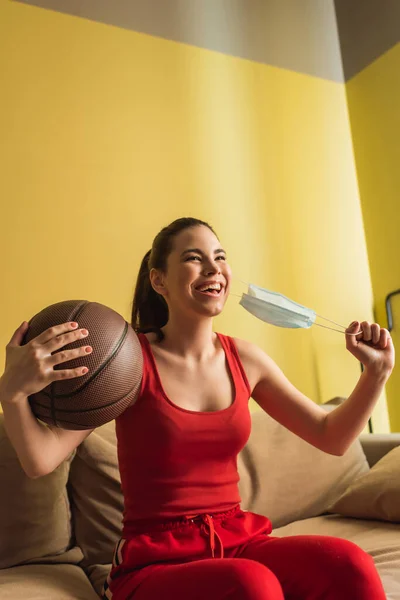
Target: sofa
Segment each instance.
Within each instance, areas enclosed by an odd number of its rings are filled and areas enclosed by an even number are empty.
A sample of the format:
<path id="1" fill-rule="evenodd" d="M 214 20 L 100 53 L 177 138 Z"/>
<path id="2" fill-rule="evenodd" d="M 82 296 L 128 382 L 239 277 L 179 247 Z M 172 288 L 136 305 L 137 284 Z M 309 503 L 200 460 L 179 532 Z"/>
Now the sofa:
<path id="1" fill-rule="evenodd" d="M 97 429 L 53 472 L 41 478 L 31 479 L 26 476 L 5 433 L 2 414 L 0 414 L 0 587 L 2 600 L 96 600 L 100 595 L 103 582 L 109 570 L 115 543 L 120 535 L 123 504 L 116 454 L 115 423 L 111 422 Z M 261 410 L 252 411 L 252 432 L 249 440 L 238 459 L 242 508 L 263 514 L 270 518 L 274 527 L 272 535 L 283 536 L 302 534 L 332 535 L 353 541 L 373 556 L 389 600 L 400 600 L 400 434 L 362 434 L 343 456 L 333 456 L 320 451 L 288 431 Z M 331 410 L 344 399 L 335 399 L 323 406 Z"/>

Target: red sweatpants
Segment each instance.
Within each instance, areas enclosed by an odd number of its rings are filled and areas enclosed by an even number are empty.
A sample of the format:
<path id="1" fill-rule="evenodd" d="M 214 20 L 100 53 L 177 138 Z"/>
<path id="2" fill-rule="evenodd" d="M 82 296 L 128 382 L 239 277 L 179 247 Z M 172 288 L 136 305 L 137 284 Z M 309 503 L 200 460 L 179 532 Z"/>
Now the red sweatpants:
<path id="1" fill-rule="evenodd" d="M 386 596 L 372 558 L 354 543 L 340 538 L 320 535 L 304 535 L 281 538 L 271 536 L 272 526 L 268 518 L 243 510 L 238 506 L 229 511 L 194 517 L 186 517 L 162 524 L 148 523 L 145 531 L 139 531 L 127 539 L 122 538 L 117 544 L 111 571 L 104 586 L 104 600 L 157 600 L 161 598 L 175 600 L 385 600 Z"/>

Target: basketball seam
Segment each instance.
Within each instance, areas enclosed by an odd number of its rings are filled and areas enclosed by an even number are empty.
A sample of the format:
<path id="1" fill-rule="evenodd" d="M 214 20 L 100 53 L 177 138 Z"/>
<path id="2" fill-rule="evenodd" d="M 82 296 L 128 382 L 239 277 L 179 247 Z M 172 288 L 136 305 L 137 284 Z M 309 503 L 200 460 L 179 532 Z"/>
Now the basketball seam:
<path id="1" fill-rule="evenodd" d="M 117 404 L 127 398 L 141 382 L 140 382 L 134 386 L 125 394 L 119 399 L 104 405 L 95 408 L 81 409 L 64 409 L 58 408 L 57 411 L 59 413 L 72 413 L 77 412 L 82 413 L 91 411 L 93 412 L 107 408 L 112 405 Z M 42 404 L 38 402 L 35 402 L 35 406 L 44 408 L 48 408 L 47 405 Z"/>

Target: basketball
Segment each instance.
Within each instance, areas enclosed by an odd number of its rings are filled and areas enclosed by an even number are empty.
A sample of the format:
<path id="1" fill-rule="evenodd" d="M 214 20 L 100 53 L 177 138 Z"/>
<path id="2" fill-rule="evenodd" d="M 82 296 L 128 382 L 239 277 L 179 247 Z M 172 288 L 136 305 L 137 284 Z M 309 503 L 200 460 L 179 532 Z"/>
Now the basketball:
<path id="1" fill-rule="evenodd" d="M 47 329 L 71 321 L 77 321 L 79 328 L 86 328 L 90 335 L 84 340 L 77 340 L 52 353 L 73 349 L 88 344 L 93 347 L 92 353 L 54 366 L 54 369 L 68 369 L 87 366 L 89 370 L 86 374 L 79 377 L 54 381 L 41 391 L 29 396 L 29 402 L 32 410 L 36 417 L 45 423 L 65 429 L 78 430 L 95 428 L 115 419 L 133 402 L 139 394 L 143 368 L 143 358 L 139 340 L 135 332 L 122 316 L 110 308 L 99 303 L 82 300 L 71 300 L 52 304 L 34 316 L 29 322 L 29 327 L 23 341 L 24 345 Z"/>

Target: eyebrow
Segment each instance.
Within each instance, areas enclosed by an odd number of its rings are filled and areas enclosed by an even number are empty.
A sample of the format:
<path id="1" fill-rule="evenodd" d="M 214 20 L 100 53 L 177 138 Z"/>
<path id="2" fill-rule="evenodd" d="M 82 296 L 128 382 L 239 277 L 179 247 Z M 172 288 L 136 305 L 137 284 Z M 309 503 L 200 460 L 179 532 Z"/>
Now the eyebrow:
<path id="1" fill-rule="evenodd" d="M 181 257 L 188 253 L 197 253 L 203 255 L 205 254 L 198 248 L 190 248 L 192 249 L 188 249 L 182 252 Z M 217 254 L 222 253 L 226 254 L 225 250 L 221 248 L 214 250 L 214 254 Z"/>

